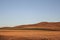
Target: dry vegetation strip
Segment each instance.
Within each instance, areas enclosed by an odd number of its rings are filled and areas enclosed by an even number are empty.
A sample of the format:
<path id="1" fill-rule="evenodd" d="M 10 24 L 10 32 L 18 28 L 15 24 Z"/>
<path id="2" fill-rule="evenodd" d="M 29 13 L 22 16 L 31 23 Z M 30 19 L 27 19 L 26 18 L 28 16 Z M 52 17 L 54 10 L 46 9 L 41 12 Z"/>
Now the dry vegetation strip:
<path id="1" fill-rule="evenodd" d="M 47 39 L 52 40 L 60 40 L 60 31 L 46 31 L 34 30 L 0 30 L 0 35 L 5 36 L 8 38 L 9 37 L 10 38 L 15 38 L 21 40 L 41 40 L 39 39 L 44 40 L 46 40 L 44 39 L 49 40 Z M 0 37 L 0 39 L 1 39 L 1 38 Z M 16 39 L 14 39 L 14 40 L 15 40 Z"/>

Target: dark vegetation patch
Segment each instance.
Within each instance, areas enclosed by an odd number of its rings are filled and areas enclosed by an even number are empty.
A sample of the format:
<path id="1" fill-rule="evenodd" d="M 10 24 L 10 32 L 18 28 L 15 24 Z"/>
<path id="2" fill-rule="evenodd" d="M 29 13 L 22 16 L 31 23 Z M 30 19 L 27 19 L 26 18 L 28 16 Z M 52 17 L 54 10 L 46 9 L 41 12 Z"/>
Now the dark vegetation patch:
<path id="1" fill-rule="evenodd" d="M 0 30 L 5 30 L 3 29 L 8 30 L 38 30 L 49 31 L 60 31 L 59 29 L 54 29 L 42 28 L 0 28 Z"/>

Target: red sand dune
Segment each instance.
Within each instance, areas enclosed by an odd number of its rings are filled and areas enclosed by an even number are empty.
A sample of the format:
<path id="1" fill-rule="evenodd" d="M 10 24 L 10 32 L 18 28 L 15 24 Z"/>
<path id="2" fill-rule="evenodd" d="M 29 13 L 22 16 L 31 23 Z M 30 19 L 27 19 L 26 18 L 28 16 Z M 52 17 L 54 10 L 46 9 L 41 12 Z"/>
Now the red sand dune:
<path id="1" fill-rule="evenodd" d="M 41 22 L 39 23 L 33 24 L 21 25 L 16 26 L 12 27 L 3 27 L 6 28 L 42 28 L 49 29 L 60 30 L 60 22 Z"/>
<path id="2" fill-rule="evenodd" d="M 38 30 L 0 30 L 0 40 L 60 40 L 60 31 L 50 31 Z M 35 24 L 24 25 L 20 25 L 13 27 L 12 28 L 42 28 L 55 29 L 60 30 L 60 22 L 43 22 Z M 10 28 L 12 27 L 4 27 L 6 28 Z"/>
<path id="3" fill-rule="evenodd" d="M 24 25 L 20 25 L 14 27 L 60 27 L 60 22 L 39 22 L 41 23 L 34 24 Z"/>

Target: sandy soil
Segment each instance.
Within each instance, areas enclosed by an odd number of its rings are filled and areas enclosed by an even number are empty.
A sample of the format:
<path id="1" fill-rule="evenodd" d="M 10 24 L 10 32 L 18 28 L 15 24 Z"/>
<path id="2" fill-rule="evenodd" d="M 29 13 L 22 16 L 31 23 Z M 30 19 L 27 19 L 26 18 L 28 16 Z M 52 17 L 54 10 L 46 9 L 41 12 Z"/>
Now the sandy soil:
<path id="1" fill-rule="evenodd" d="M 40 30 L 0 30 L 0 35 L 7 36 L 7 37 L 15 37 L 15 38 L 20 38 L 19 40 L 60 40 L 60 31 L 42 31 L 42 30 L 40 31 Z M 24 39 L 24 38 L 27 38 L 27 39 Z M 23 38 L 21 39 L 21 38 Z M 11 39 L 11 40 L 13 40 Z M 1 39 L 1 38 L 0 38 Z"/>

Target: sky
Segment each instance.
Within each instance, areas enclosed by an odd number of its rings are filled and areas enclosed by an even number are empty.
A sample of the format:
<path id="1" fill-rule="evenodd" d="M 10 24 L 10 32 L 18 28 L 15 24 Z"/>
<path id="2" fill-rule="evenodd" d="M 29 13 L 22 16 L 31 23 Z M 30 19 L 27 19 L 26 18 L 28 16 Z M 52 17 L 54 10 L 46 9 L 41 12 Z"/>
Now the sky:
<path id="1" fill-rule="evenodd" d="M 7 26 L 13 26 L 27 24 L 32 24 L 40 22 L 46 22 L 44 21 L 49 22 L 60 22 L 60 0 L 0 0 L 0 27 Z"/>

